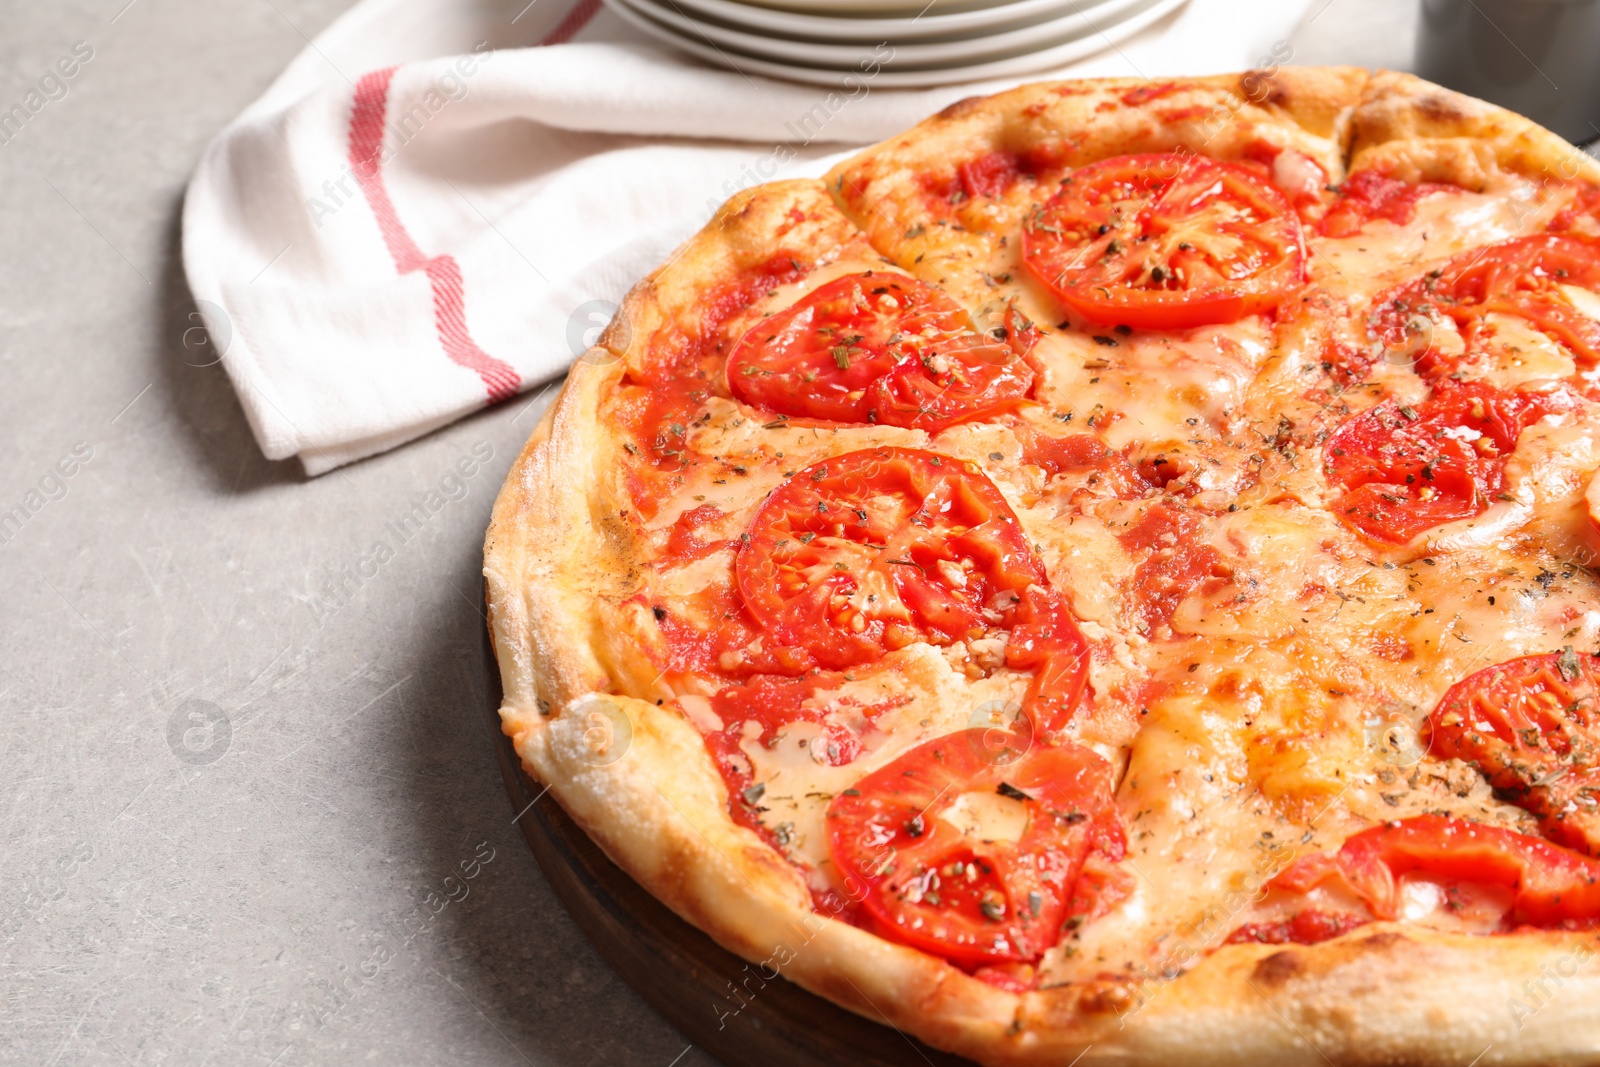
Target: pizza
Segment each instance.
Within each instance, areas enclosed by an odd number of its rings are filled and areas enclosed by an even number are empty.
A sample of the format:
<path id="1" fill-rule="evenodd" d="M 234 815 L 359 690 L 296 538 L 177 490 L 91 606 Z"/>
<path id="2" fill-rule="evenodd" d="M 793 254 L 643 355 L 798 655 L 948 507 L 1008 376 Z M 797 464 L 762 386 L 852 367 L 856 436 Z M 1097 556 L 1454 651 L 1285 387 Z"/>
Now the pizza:
<path id="1" fill-rule="evenodd" d="M 1530 121 L 1402 74 L 1304 67 L 1184 81 L 1068 80 L 967 100 L 811 179 L 745 190 L 629 296 L 596 347 L 578 363 L 504 483 L 487 538 L 485 570 L 506 729 L 527 769 L 624 870 L 729 950 L 847 1008 L 985 1064 L 1570 1063 L 1599 1061 L 1600 674 L 1600 165 Z"/>

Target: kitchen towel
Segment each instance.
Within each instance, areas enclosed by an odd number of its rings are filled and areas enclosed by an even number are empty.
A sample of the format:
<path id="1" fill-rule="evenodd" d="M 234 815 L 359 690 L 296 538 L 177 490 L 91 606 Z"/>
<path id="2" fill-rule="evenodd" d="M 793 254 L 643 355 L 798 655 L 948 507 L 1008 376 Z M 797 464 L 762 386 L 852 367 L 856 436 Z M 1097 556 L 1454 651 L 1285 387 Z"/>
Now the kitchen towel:
<path id="1" fill-rule="evenodd" d="M 829 90 L 713 68 L 649 41 L 593 0 L 364 0 L 315 37 L 272 86 L 209 145 L 188 187 L 183 216 L 183 263 L 214 354 L 223 364 L 267 458 L 299 457 L 310 476 L 394 447 L 483 407 L 556 379 L 592 342 L 628 288 L 705 222 L 728 195 L 762 180 L 819 173 L 848 150 L 894 134 L 956 99 L 1044 77 L 1200 75 L 1278 62 L 1308 0 L 1196 0 L 1122 44 L 1060 70 L 1000 81 L 916 90 L 875 89 L 869 74 L 853 89 Z"/>

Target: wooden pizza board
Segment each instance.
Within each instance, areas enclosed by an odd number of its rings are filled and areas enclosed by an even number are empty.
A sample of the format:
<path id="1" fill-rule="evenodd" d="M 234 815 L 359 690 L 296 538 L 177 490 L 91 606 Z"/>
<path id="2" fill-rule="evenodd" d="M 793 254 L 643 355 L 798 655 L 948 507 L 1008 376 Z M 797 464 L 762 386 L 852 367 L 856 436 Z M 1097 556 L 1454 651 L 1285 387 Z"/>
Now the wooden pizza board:
<path id="1" fill-rule="evenodd" d="M 887 1025 L 870 1022 L 761 969 L 729 953 L 654 898 L 612 862 L 523 768 L 509 738 L 501 731 L 498 711 L 502 693 L 492 645 L 485 636 L 486 709 L 502 775 L 524 836 L 546 878 L 568 912 L 599 953 L 636 992 L 694 1043 L 730 1067 L 975 1067 L 971 1061 L 936 1050 Z"/>

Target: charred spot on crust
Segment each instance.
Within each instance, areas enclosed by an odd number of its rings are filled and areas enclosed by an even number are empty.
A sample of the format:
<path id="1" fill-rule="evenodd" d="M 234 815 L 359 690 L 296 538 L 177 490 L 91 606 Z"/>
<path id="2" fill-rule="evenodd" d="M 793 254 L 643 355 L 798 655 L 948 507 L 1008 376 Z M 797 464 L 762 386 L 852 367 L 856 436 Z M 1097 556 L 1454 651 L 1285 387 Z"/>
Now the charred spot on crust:
<path id="1" fill-rule="evenodd" d="M 1430 122 L 1445 124 L 1452 124 L 1466 120 L 1469 116 L 1459 99 L 1450 94 L 1440 93 L 1430 93 L 1420 96 L 1415 102 L 1415 106 L 1419 114 Z"/>
<path id="2" fill-rule="evenodd" d="M 1260 106 L 1283 106 L 1287 104 L 1289 97 L 1287 88 L 1274 74 L 1263 71 L 1250 71 L 1242 76 L 1240 82 L 1241 93 L 1253 104 Z"/>
<path id="3" fill-rule="evenodd" d="M 1281 988 L 1297 978 L 1307 977 L 1314 972 L 1322 973 L 1367 955 L 1376 954 L 1399 958 L 1401 953 L 1415 952 L 1415 946 L 1403 933 L 1383 929 L 1368 936 L 1310 948 L 1287 948 L 1273 953 L 1257 961 L 1250 979 L 1265 988 Z"/>
<path id="4" fill-rule="evenodd" d="M 1270 987 L 1280 987 L 1307 972 L 1301 952 L 1291 949 L 1277 951 L 1257 962 L 1253 971 L 1252 980 L 1259 984 Z"/>
<path id="5" fill-rule="evenodd" d="M 1383 930 L 1349 943 L 1356 951 L 1377 951 L 1386 950 L 1396 946 L 1411 944 L 1410 940 L 1402 933 L 1391 930 Z"/>
<path id="6" fill-rule="evenodd" d="M 979 96 L 969 96 L 958 100 L 938 112 L 936 118 L 943 120 L 948 120 L 962 117 L 978 109 L 983 103 L 986 98 Z"/>

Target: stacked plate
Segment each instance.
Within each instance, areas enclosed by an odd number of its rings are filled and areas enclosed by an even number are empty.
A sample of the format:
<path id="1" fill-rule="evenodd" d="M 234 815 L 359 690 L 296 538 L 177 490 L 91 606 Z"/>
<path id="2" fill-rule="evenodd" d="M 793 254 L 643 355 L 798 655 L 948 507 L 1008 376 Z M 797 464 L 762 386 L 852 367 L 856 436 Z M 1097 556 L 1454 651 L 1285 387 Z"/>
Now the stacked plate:
<path id="1" fill-rule="evenodd" d="M 613 11 L 640 30 L 707 61 L 736 70 L 823 85 L 917 87 L 1023 74 L 1067 64 L 1119 43 L 1182 6 L 1186 0 L 604 0 Z"/>

